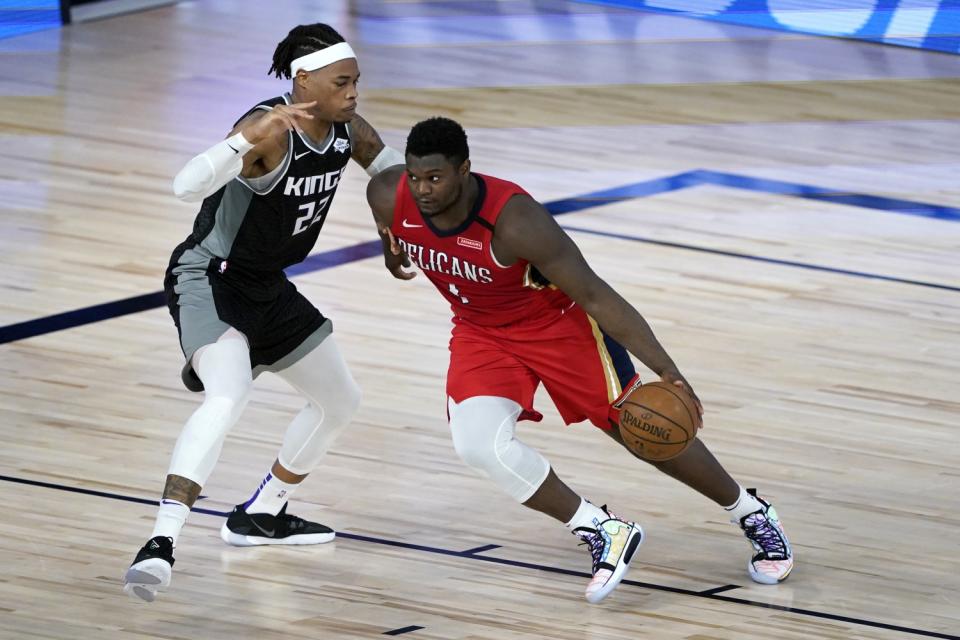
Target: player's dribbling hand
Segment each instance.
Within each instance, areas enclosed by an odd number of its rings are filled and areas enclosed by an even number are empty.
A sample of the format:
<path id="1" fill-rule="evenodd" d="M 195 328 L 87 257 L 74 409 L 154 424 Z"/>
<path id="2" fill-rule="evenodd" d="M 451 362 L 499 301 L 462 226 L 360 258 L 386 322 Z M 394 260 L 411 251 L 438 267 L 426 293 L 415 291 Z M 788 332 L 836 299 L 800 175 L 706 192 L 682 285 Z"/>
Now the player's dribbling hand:
<path id="1" fill-rule="evenodd" d="M 695 403 L 701 420 L 701 427 L 702 429 L 703 407 L 701 402 L 690 385 L 678 370 L 674 369 L 669 369 L 662 372 L 660 376 L 662 381 L 669 383 L 682 388 L 691 396 Z"/>
<path id="2" fill-rule="evenodd" d="M 316 105 L 316 101 L 286 105 L 277 105 L 261 117 L 254 120 L 242 129 L 243 136 L 252 144 L 257 144 L 280 133 L 292 130 L 302 132 L 301 120 L 311 120 L 315 117 L 308 110 Z"/>
<path id="3" fill-rule="evenodd" d="M 403 280 L 410 280 L 416 276 L 416 271 L 411 270 L 407 271 L 412 267 L 409 257 L 404 253 L 397 255 L 390 254 L 385 256 L 385 265 L 395 278 Z"/>

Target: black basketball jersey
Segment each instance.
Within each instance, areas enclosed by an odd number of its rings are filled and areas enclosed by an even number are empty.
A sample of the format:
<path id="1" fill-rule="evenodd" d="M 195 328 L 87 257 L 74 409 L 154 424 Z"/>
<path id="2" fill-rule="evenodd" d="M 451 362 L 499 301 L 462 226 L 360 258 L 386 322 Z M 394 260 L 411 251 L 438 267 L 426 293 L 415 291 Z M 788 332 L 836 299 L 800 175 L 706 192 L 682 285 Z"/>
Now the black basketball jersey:
<path id="1" fill-rule="evenodd" d="M 351 156 L 351 143 L 348 125 L 334 122 L 326 139 L 317 143 L 294 131 L 288 132 L 288 150 L 279 167 L 265 177 L 254 179 L 236 178 L 203 201 L 191 234 L 177 263 L 189 269 L 191 264 L 206 269 L 212 259 L 220 259 L 217 269 L 223 281 L 239 286 L 270 289 L 284 277 L 282 269 L 305 259 L 313 247 L 329 210 L 340 179 Z M 292 103 L 291 95 L 285 94 L 259 104 L 245 114 L 242 119 L 257 109 L 270 110 L 275 105 Z"/>

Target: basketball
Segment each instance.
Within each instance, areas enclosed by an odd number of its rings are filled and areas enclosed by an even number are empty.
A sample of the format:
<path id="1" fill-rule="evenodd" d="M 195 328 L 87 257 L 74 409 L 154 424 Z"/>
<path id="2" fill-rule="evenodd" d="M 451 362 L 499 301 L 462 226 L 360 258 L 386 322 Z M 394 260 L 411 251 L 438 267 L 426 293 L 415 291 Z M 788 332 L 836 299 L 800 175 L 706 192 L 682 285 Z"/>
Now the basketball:
<path id="1" fill-rule="evenodd" d="M 620 434 L 627 448 L 636 455 L 645 460 L 655 462 L 668 460 L 677 457 L 691 445 L 702 422 L 693 399 L 684 389 L 662 381 L 655 381 L 640 386 L 623 401 L 620 416 Z"/>

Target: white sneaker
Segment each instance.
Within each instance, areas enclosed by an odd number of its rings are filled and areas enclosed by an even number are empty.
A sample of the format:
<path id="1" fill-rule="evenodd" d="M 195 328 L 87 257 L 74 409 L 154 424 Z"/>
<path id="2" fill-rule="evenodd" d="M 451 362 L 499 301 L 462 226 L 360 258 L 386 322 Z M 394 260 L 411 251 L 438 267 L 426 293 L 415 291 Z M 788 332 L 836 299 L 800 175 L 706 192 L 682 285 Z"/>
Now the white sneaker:
<path id="1" fill-rule="evenodd" d="M 786 579 L 792 571 L 794 564 L 793 552 L 776 511 L 772 505 L 756 495 L 756 489 L 747 489 L 748 493 L 756 498 L 762 505 L 762 509 L 744 516 L 738 524 L 756 552 L 748 562 L 748 570 L 751 578 L 756 582 L 763 584 L 776 584 Z"/>

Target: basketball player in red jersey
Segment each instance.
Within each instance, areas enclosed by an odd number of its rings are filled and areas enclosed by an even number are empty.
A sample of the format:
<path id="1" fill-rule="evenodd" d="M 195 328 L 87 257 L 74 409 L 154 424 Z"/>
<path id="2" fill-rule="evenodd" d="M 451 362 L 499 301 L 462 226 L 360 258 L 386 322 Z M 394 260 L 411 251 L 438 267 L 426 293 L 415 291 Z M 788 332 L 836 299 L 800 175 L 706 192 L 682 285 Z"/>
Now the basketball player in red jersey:
<path id="1" fill-rule="evenodd" d="M 589 420 L 620 444 L 617 404 L 638 382 L 628 351 L 667 382 L 683 387 L 701 404 L 642 316 L 590 268 L 577 248 L 548 212 L 519 186 L 493 177 L 471 173 L 466 133 L 455 121 L 435 117 L 414 126 L 407 140 L 405 165 L 390 168 L 370 180 L 367 196 L 382 236 L 387 269 L 400 280 L 415 277 L 403 268 L 415 263 L 450 303 L 454 314 L 447 388 L 449 421 L 456 451 L 467 464 L 488 477 L 522 504 L 559 520 L 588 545 L 593 558 L 593 577 L 585 590 L 588 602 L 598 603 L 618 586 L 643 538 L 643 529 L 580 497 L 557 477 L 544 457 L 514 436 L 517 420 L 541 420 L 533 405 L 534 392 L 542 382 L 567 424 Z M 773 585 L 786 578 L 793 567 L 792 550 L 773 507 L 734 481 L 699 439 L 678 458 L 651 464 L 723 506 L 754 548 L 747 567 L 754 581 Z"/>

